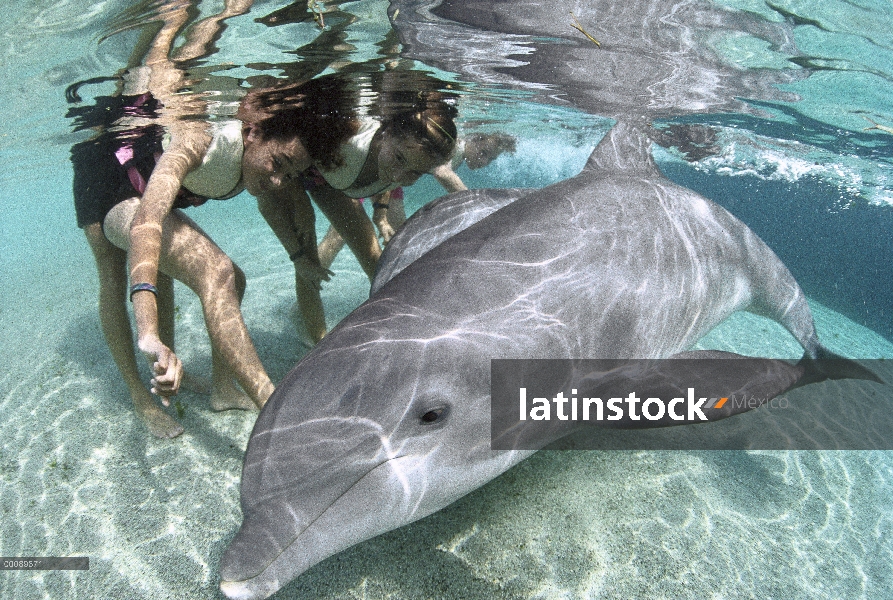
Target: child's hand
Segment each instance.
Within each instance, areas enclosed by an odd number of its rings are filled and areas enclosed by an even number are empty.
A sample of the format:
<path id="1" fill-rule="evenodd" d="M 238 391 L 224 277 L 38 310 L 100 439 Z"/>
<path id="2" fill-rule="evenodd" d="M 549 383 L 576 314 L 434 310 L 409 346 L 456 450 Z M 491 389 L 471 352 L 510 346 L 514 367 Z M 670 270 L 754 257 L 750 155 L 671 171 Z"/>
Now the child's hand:
<path id="1" fill-rule="evenodd" d="M 151 381 L 151 392 L 162 397 L 162 403 L 165 407 L 170 405 L 168 397 L 177 394 L 183 377 L 183 367 L 181 361 L 171 349 L 166 346 L 157 338 L 150 338 L 139 341 L 139 347 L 149 362 L 154 376 Z"/>
<path id="2" fill-rule="evenodd" d="M 334 273 L 304 256 L 296 258 L 293 262 L 295 268 L 296 276 L 310 284 L 317 290 L 321 290 L 321 282 L 330 280 Z"/>

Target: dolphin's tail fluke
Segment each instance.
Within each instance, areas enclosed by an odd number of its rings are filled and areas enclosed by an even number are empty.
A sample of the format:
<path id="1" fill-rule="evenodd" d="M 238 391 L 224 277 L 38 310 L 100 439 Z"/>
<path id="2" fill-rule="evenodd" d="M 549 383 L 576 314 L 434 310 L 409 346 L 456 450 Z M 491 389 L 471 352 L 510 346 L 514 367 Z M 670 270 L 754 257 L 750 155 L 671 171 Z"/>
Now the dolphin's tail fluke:
<path id="1" fill-rule="evenodd" d="M 814 352 L 815 356 L 804 355 L 798 364 L 806 370 L 803 375 L 793 387 L 801 387 L 808 384 L 829 380 L 848 379 L 860 379 L 883 384 L 887 383 L 870 370 L 858 362 L 841 356 L 820 345 L 819 344 Z"/>

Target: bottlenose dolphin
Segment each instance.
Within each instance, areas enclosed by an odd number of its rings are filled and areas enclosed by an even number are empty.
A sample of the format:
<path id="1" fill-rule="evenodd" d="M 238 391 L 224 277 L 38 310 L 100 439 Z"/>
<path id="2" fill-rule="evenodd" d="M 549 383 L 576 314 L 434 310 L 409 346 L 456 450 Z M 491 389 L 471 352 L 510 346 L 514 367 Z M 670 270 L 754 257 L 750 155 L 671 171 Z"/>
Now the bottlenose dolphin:
<path id="1" fill-rule="evenodd" d="M 603 138 L 579 176 L 524 195 L 458 232 L 440 230 L 443 241 L 405 266 L 329 333 L 282 381 L 258 418 L 246 451 L 241 490 L 243 523 L 221 559 L 221 589 L 228 598 L 263 598 L 320 561 L 357 543 L 433 513 L 489 481 L 529 455 L 529 450 L 490 450 L 490 360 L 494 358 L 665 358 L 678 354 L 735 311 L 749 309 L 778 321 L 800 342 L 808 359 L 824 357 L 804 295 L 784 265 L 755 234 L 722 207 L 662 177 L 651 157 L 648 139 L 635 128 L 620 122 Z M 425 230 L 409 225 L 397 237 Z"/>
<path id="2" fill-rule="evenodd" d="M 578 176 L 537 191 L 466 192 L 407 222 L 385 253 L 371 298 L 342 321 L 281 382 L 259 416 L 245 456 L 241 492 L 243 523 L 221 559 L 221 590 L 230 598 L 264 598 L 320 561 L 355 544 L 438 511 L 530 455 L 530 450 L 493 451 L 490 446 L 490 360 L 496 358 L 665 358 L 679 355 L 734 311 L 747 309 L 782 323 L 805 350 L 799 365 L 777 364 L 776 392 L 828 376 L 871 376 L 854 364 L 829 375 L 809 366 L 830 354 L 820 345 L 804 295 L 784 264 L 742 223 L 716 204 L 666 179 L 652 161 L 647 133 L 653 119 L 700 113 L 752 110 L 742 98 L 795 99 L 776 85 L 809 76 L 807 69 L 748 67 L 716 52 L 724 36 L 745 34 L 764 40 L 780 55 L 796 54 L 789 25 L 696 0 L 592 0 L 574 5 L 575 16 L 601 44 L 597 46 L 571 27 L 571 16 L 540 0 L 392 0 L 389 12 L 403 46 L 402 55 L 458 74 L 465 81 L 520 89 L 543 102 L 557 102 L 618 120 Z M 440 211 L 451 214 L 449 222 L 431 222 Z M 469 219 L 453 209 L 465 205 Z"/>

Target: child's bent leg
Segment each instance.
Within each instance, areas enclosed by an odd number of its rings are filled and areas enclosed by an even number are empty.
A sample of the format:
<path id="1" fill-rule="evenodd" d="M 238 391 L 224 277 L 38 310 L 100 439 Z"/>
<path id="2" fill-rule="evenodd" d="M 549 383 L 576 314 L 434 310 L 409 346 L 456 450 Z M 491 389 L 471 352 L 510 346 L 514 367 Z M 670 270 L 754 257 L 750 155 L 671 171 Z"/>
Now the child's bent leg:
<path id="1" fill-rule="evenodd" d="M 164 344 L 175 351 L 175 322 L 177 309 L 175 303 L 173 278 L 159 271 L 156 286 L 158 293 L 157 302 L 159 321 L 159 336 Z M 186 390 L 201 394 L 211 394 L 211 383 L 204 378 L 194 375 L 189 369 L 184 369 L 181 387 Z"/>
<path id="2" fill-rule="evenodd" d="M 273 390 L 273 385 L 262 365 L 249 335 L 240 310 L 241 291 L 244 287 L 244 275 L 220 249 L 194 222 L 179 211 L 172 211 L 164 221 L 160 268 L 166 273 L 183 282 L 199 296 L 212 346 L 213 359 L 215 366 L 215 390 L 226 396 L 234 390 L 223 381 L 228 375 L 232 374 L 257 407 L 262 407 Z M 230 397 L 218 397 L 214 407 L 241 407 L 241 402 Z M 217 382 L 223 387 L 216 390 Z M 220 373 L 221 369 L 227 369 L 227 373 Z"/>
<path id="3" fill-rule="evenodd" d="M 99 314 L 103 333 L 114 360 L 128 388 L 137 414 L 156 437 L 171 438 L 183 433 L 183 427 L 159 407 L 140 378 L 133 342 L 131 326 L 126 306 L 127 288 L 126 253 L 112 244 L 105 238 L 100 223 L 86 226 L 84 230 L 95 257 L 99 278 Z"/>
<path id="4" fill-rule="evenodd" d="M 327 332 L 323 306 L 320 294 L 321 282 L 328 280 L 330 274 L 325 266 L 321 264 L 318 252 L 315 229 L 315 213 L 309 197 L 302 191 L 291 195 L 273 198 L 269 197 L 258 197 L 258 206 L 261 213 L 282 244 L 295 268 L 295 287 L 299 310 L 309 336 L 315 345 Z M 335 236 L 340 243 L 340 237 L 335 232 Z"/>
<path id="5" fill-rule="evenodd" d="M 323 268 L 329 269 L 337 255 L 344 246 L 344 240 L 333 226 L 330 226 L 323 239 L 318 246 L 318 252 L 320 263 Z"/>
<path id="6" fill-rule="evenodd" d="M 212 378 L 211 407 L 218 411 L 234 409 L 245 410 L 251 410 L 255 408 L 253 400 L 238 386 L 236 374 L 229 365 L 224 354 L 212 344 Z M 246 279 L 242 270 L 233 263 L 237 297 L 241 303 L 246 287 Z"/>

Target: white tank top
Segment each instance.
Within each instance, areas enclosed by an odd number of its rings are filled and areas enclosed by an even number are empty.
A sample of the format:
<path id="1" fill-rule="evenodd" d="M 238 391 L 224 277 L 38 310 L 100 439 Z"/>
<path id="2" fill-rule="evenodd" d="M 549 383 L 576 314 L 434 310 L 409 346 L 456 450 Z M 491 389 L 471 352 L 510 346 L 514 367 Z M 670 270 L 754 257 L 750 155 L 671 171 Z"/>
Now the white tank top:
<path id="1" fill-rule="evenodd" d="M 365 198 L 396 187 L 394 184 L 377 181 L 360 188 L 352 186 L 362 171 L 369 156 L 369 152 L 373 137 L 380 127 L 380 122 L 376 119 L 368 117 L 360 117 L 360 127 L 358 133 L 348 140 L 339 150 L 343 159 L 343 164 L 332 170 L 319 170 L 324 179 L 334 188 L 353 198 Z"/>
<path id="2" fill-rule="evenodd" d="M 212 141 L 203 159 L 202 164 L 187 174 L 183 181 L 183 186 L 193 193 L 204 197 L 221 199 L 232 195 L 241 180 L 243 151 L 242 124 L 239 120 L 211 121 Z M 168 145 L 166 139 L 163 148 Z"/>

